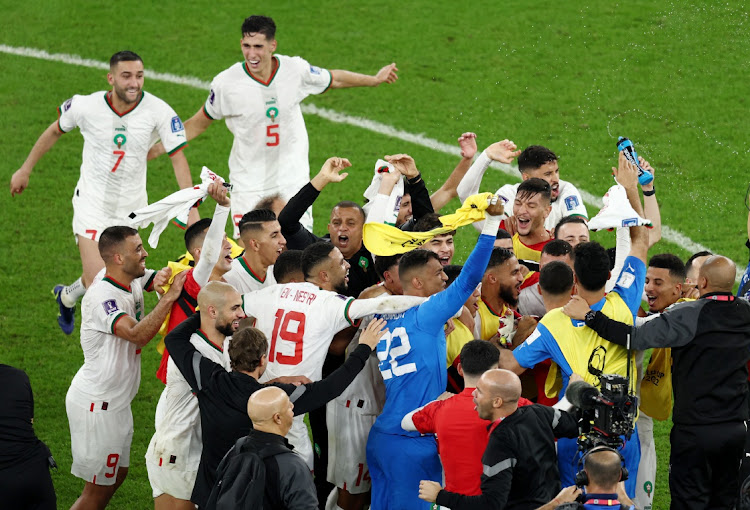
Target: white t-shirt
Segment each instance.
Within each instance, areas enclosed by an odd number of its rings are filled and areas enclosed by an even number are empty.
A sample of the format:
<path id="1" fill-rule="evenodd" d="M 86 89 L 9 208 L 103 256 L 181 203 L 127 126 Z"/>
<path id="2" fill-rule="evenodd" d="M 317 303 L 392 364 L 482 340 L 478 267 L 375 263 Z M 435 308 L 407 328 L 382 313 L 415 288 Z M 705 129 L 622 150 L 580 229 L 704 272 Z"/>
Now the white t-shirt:
<path id="1" fill-rule="evenodd" d="M 260 381 L 264 382 L 282 376 L 303 375 L 314 381 L 322 379 L 322 367 L 334 334 L 354 323 L 349 314 L 349 308 L 355 299 L 324 290 L 308 282 L 275 285 L 255 292 L 243 295 L 243 308 L 246 314 L 257 318 L 255 327 L 261 330 L 269 341 L 268 366 Z"/>
<path id="2" fill-rule="evenodd" d="M 115 411 L 128 407 L 139 389 L 141 366 L 140 349 L 133 343 L 118 337 L 114 333 L 118 321 L 126 315 L 137 321 L 141 319 L 144 313 L 143 287 L 149 284 L 155 273 L 148 269 L 144 277 L 132 281 L 129 288 L 105 275 L 103 269 L 88 289 L 82 301 L 81 344 L 84 356 L 84 363 L 73 378 L 68 394 L 72 402 L 87 409 L 93 404 L 97 407 L 106 401 L 107 409 Z"/>
<path id="3" fill-rule="evenodd" d="M 159 137 L 168 153 L 173 154 L 187 143 L 184 127 L 179 117 L 172 108 L 159 98 L 144 92 L 139 102 L 131 109 L 121 114 L 114 110 L 106 92 L 100 91 L 86 96 L 76 95 L 64 102 L 59 108 L 58 128 L 64 133 L 78 127 L 84 138 L 81 172 L 74 194 L 88 206 L 101 211 L 102 215 L 117 218 L 125 218 L 133 211 L 148 205 L 146 185 L 146 157 L 149 149 Z"/>
<path id="4" fill-rule="evenodd" d="M 262 275 L 256 275 L 241 256 L 232 260 L 231 267 L 229 271 L 223 275 L 223 279 L 237 290 L 241 294 L 255 291 L 276 284 L 273 272 L 273 266 L 268 266 L 265 276 L 262 280 Z"/>
<path id="5" fill-rule="evenodd" d="M 560 180 L 558 198 L 551 205 L 551 211 L 545 222 L 545 228 L 549 231 L 553 231 L 558 222 L 564 217 L 574 215 L 578 215 L 588 218 L 587 211 L 579 192 L 574 185 L 564 180 Z M 506 213 L 512 216 L 512 210 L 518 188 L 520 183 L 516 184 L 508 184 L 501 187 L 497 192 L 502 198 L 506 200 Z"/>
<path id="6" fill-rule="evenodd" d="M 208 98 L 204 106 L 204 112 L 210 119 L 225 119 L 227 127 L 235 135 L 229 159 L 229 178 L 234 186 L 234 192 L 261 196 L 279 192 L 287 198 L 291 197 L 309 181 L 308 139 L 300 104 L 308 95 L 322 93 L 330 86 L 332 79 L 330 72 L 311 65 L 302 58 L 274 55 L 278 66 L 267 83 L 263 83 L 249 73 L 244 62 L 238 63 L 214 77 Z"/>
<path id="7" fill-rule="evenodd" d="M 180 471 L 197 471 L 202 449 L 202 436 L 198 401 L 184 377 L 170 356 L 167 371 L 167 381 L 165 389 L 164 414 L 149 445 L 145 458 L 158 464 L 160 457 L 166 465 Z M 217 348 L 200 330 L 191 336 L 190 342 L 202 355 L 229 370 L 228 361 L 223 354 L 223 345 Z M 173 455 L 175 462 L 170 462 Z"/>

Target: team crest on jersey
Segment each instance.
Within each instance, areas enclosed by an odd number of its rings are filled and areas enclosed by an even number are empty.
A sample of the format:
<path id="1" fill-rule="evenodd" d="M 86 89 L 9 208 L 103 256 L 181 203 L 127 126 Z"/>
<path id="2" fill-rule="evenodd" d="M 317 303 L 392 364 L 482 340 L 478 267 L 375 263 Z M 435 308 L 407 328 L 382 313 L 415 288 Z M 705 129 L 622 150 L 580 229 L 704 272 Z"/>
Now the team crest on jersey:
<path id="1" fill-rule="evenodd" d="M 171 131 L 174 133 L 185 130 L 184 129 L 184 128 L 179 116 L 174 116 L 171 120 Z"/>
<path id="2" fill-rule="evenodd" d="M 210 91 L 209 98 L 208 100 L 211 105 L 213 105 L 215 100 L 215 93 L 212 88 Z"/>
<path id="3" fill-rule="evenodd" d="M 62 108 L 63 112 L 67 112 L 70 108 L 72 105 L 72 98 L 71 98 L 64 102 L 64 103 Z"/>
<path id="4" fill-rule="evenodd" d="M 310 65 L 310 73 L 316 75 L 320 75 L 321 73 L 321 69 L 318 67 Z"/>
<path id="5" fill-rule="evenodd" d="M 577 197 L 575 196 L 569 196 L 565 198 L 566 210 L 571 211 L 578 207 L 579 207 L 579 202 Z"/>
<path id="6" fill-rule="evenodd" d="M 117 305 L 116 300 L 108 300 L 104 302 L 103 301 L 102 305 L 104 308 L 106 315 L 110 315 L 119 311 L 119 309 Z"/>
<path id="7" fill-rule="evenodd" d="M 366 272 L 369 266 L 369 261 L 365 256 L 361 256 L 358 261 L 358 265 Z"/>
<path id="8" fill-rule="evenodd" d="M 274 121 L 277 116 L 278 116 L 279 112 L 278 108 L 271 106 L 273 107 L 268 108 L 266 113 L 267 117 L 271 119 L 272 123 Z"/>
<path id="9" fill-rule="evenodd" d="M 125 135 L 121 133 L 119 133 L 114 136 L 113 142 L 117 145 L 118 149 L 122 147 L 126 142 L 127 140 Z"/>

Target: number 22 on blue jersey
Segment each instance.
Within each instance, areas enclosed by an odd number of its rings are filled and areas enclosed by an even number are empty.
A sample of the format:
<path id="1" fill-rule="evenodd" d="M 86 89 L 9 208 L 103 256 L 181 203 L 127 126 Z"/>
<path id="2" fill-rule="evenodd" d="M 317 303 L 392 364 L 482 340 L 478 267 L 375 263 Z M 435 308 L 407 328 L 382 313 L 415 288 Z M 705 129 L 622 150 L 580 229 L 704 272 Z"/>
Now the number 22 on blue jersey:
<path id="1" fill-rule="evenodd" d="M 387 332 L 381 339 L 377 346 L 377 354 L 379 361 L 379 368 L 384 380 L 418 371 L 415 363 L 399 364 L 399 358 L 403 358 L 411 350 L 411 346 L 408 335 L 404 327 L 397 327 L 391 332 Z"/>

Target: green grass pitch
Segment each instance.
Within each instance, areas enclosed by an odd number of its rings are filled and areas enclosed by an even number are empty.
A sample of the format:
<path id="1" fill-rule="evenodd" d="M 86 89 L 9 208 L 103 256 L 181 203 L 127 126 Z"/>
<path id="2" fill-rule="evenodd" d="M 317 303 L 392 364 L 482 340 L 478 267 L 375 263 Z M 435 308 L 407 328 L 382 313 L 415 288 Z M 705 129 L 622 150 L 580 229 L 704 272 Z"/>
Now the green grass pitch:
<path id="1" fill-rule="evenodd" d="M 387 63 L 398 62 L 400 80 L 393 86 L 329 92 L 306 102 L 450 143 L 463 131 L 476 131 L 481 148 L 507 136 L 523 146 L 539 142 L 558 153 L 563 178 L 600 197 L 610 185 L 617 135 L 628 136 L 657 170 L 656 186 L 664 224 L 739 262 L 744 261 L 747 137 L 748 14 L 741 2 L 544 2 L 539 0 L 469 3 L 383 0 L 379 2 L 185 2 L 110 4 L 90 1 L 2 2 L 5 21 L 0 44 L 71 54 L 103 62 L 120 49 L 132 49 L 142 56 L 148 69 L 207 80 L 240 59 L 239 28 L 245 16 L 261 13 L 275 17 L 280 54 L 301 55 L 314 65 L 372 73 Z M 105 71 L 0 52 L 0 106 L 4 121 L 0 127 L 5 191 L 0 197 L 2 216 L 0 271 L 0 361 L 27 370 L 35 392 L 37 434 L 49 444 L 61 468 L 53 476 L 60 508 L 69 508 L 84 484 L 70 474 L 70 442 L 63 397 L 82 359 L 76 331 L 66 338 L 55 324 L 56 306 L 48 291 L 57 283 L 73 281 L 80 273 L 79 257 L 71 233 L 71 195 L 78 176 L 82 139 L 78 133 L 66 135 L 38 165 L 24 194 L 11 200 L 7 184 L 39 135 L 56 117 L 55 108 L 71 95 L 106 89 Z M 376 157 L 401 152 L 412 154 L 431 189 L 437 189 L 458 159 L 396 138 L 307 115 L 312 171 L 331 155 L 346 156 L 355 164 L 346 182 L 323 193 L 315 209 L 316 232 L 323 232 L 329 207 L 342 197 L 359 199 Z M 153 376 L 159 359 L 152 346 L 144 349 L 142 386 L 133 403 L 135 426 L 129 478 L 112 501 L 111 508 L 143 509 L 153 506 L 143 458 L 153 427 L 153 412 L 162 386 Z M 216 125 L 185 150 L 195 179 L 203 164 L 224 175 L 232 138 L 224 126 Z M 144 89 L 168 101 L 184 120 L 196 112 L 206 97 L 206 91 L 148 79 Z M 659 467 L 654 508 L 668 508 L 667 470 L 669 423 L 656 426 Z M 152 202 L 176 189 L 170 164 L 163 158 L 149 164 L 149 191 Z M 156 269 L 182 251 L 182 231 L 170 227 L 147 263 Z M 465 260 L 477 233 L 466 227 L 457 236 L 457 261 Z M 670 251 L 686 258 L 690 251 L 663 240 L 651 253 Z M 492 190 L 510 178 L 490 170 L 484 189 Z M 612 234 L 596 236 L 612 246 Z"/>

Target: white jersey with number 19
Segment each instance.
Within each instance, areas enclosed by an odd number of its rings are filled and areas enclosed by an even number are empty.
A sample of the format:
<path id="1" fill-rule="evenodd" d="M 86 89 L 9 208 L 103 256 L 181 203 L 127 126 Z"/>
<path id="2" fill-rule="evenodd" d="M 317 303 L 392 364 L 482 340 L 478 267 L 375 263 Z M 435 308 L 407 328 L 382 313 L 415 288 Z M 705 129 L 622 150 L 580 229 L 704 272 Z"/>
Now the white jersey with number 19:
<path id="1" fill-rule="evenodd" d="M 269 342 L 268 365 L 264 374 L 260 380 L 264 382 L 282 376 L 303 375 L 314 381 L 322 379 L 322 367 L 331 342 L 335 333 L 354 323 L 349 314 L 349 308 L 354 299 L 321 289 L 312 283 L 304 282 L 270 286 L 261 290 L 243 295 L 243 308 L 246 314 L 257 318 L 256 327 L 265 334 Z"/>
<path id="2" fill-rule="evenodd" d="M 118 112 L 113 108 L 107 92 L 101 91 L 86 96 L 76 95 L 64 102 L 59 108 L 58 129 L 65 134 L 78 126 L 84 138 L 81 172 L 73 200 L 82 202 L 91 213 L 107 218 L 122 220 L 133 211 L 148 205 L 146 186 L 146 161 L 149 148 L 160 138 L 170 156 L 187 144 L 183 123 L 172 108 L 159 98 L 143 92 L 140 101 L 128 111 Z"/>

